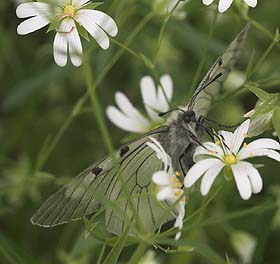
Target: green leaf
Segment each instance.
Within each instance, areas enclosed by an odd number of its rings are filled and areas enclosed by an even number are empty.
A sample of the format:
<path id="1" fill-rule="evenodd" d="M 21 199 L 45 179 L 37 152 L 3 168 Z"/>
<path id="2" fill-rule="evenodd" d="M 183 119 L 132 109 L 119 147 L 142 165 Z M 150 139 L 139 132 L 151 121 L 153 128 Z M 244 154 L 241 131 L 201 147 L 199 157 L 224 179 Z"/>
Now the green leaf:
<path id="1" fill-rule="evenodd" d="M 120 255 L 126 241 L 128 236 L 129 230 L 129 225 L 126 229 L 116 242 L 115 244 L 104 261 L 103 264 L 113 264 L 118 263 L 118 259 Z"/>
<path id="2" fill-rule="evenodd" d="M 88 33 L 85 28 L 80 25 L 81 24 L 76 23 L 78 32 L 80 36 L 81 35 L 85 40 L 89 41 L 90 40 L 89 37 Z"/>
<path id="3" fill-rule="evenodd" d="M 59 24 L 59 20 L 53 20 L 55 21 L 51 22 L 48 28 L 47 33 L 49 33 L 51 31 L 55 30 L 55 32 L 58 28 Z"/>
<path id="4" fill-rule="evenodd" d="M 247 88 L 249 89 L 249 90 L 257 96 L 260 100 L 265 101 L 271 98 L 273 95 L 268 93 L 261 89 L 256 87 L 251 86 Z"/>
<path id="5" fill-rule="evenodd" d="M 182 238 L 181 239 L 176 241 L 176 240 L 168 238 L 162 238 L 156 243 L 161 244 L 169 245 L 173 247 L 180 247 L 181 251 L 185 246 L 188 253 L 190 249 L 190 248 L 206 259 L 207 259 L 207 263 L 224 264 L 225 262 L 219 255 L 218 253 L 217 253 L 211 248 L 208 245 L 192 241 Z"/>
<path id="6" fill-rule="evenodd" d="M 272 118 L 274 127 L 276 131 L 278 137 L 280 140 L 280 106 L 278 106 L 274 109 Z"/>

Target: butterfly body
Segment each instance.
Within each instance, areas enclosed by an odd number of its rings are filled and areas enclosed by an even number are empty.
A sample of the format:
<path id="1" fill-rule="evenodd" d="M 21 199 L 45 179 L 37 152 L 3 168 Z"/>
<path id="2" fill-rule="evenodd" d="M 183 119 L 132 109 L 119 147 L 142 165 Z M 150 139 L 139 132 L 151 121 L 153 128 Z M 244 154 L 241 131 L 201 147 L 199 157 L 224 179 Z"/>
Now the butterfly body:
<path id="1" fill-rule="evenodd" d="M 159 136 L 159 141 L 165 150 L 171 158 L 175 170 L 180 171 L 182 175 L 185 175 L 186 170 L 192 165 L 192 157 L 194 150 L 199 143 L 201 137 L 203 133 L 203 129 L 200 125 L 200 121 L 192 110 L 185 111 L 181 110 L 184 112 L 178 114 L 177 119 L 172 122 L 168 125 L 168 132 Z"/>

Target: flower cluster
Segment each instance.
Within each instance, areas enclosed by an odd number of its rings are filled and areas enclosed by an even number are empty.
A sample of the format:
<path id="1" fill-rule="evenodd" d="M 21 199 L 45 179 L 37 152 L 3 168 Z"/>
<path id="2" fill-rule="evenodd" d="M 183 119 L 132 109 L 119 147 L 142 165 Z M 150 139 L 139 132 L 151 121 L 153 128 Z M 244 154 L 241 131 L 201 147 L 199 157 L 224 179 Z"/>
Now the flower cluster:
<path id="1" fill-rule="evenodd" d="M 248 144 L 243 142 L 247 135 L 250 123 L 250 120 L 245 120 L 234 132 L 234 133 L 226 131 L 219 131 L 220 139 L 217 143 L 207 142 L 197 148 L 193 157 L 196 163 L 188 172 L 185 177 L 184 182 L 185 187 L 191 187 L 198 179 L 202 177 L 201 186 L 201 191 L 202 195 L 206 195 L 209 191 L 215 179 L 224 168 L 228 168 L 232 171 L 240 196 L 245 200 L 249 199 L 253 193 L 259 193 L 262 189 L 263 184 L 262 179 L 257 169 L 250 163 L 243 160 L 250 158 L 261 156 L 266 156 L 280 162 L 280 154 L 274 150 L 280 150 L 280 144 L 274 140 L 266 138 L 256 140 Z"/>
<path id="2" fill-rule="evenodd" d="M 183 221 L 185 213 L 185 200 L 183 188 L 183 184 L 178 177 L 180 176 L 179 172 L 173 170 L 172 161 L 169 155 L 165 151 L 159 142 L 155 138 L 150 137 L 150 142 L 147 142 L 147 145 L 155 151 L 158 159 L 160 159 L 163 163 L 163 169 L 154 173 L 152 177 L 153 182 L 158 186 L 157 198 L 160 202 L 165 200 L 175 204 L 175 207 L 178 212 L 178 215 L 174 224 L 174 226 L 180 230 L 183 228 Z M 181 235 L 181 231 L 176 233 L 175 239 L 178 240 Z"/>
<path id="3" fill-rule="evenodd" d="M 119 108 L 113 106 L 109 106 L 106 111 L 106 113 L 111 122 L 120 128 L 127 131 L 137 133 L 144 133 L 149 131 L 158 125 L 163 124 L 164 120 L 163 118 L 159 116 L 159 113 L 169 111 L 169 104 L 172 98 L 173 92 L 173 84 L 172 80 L 170 76 L 166 74 L 160 78 L 160 84 L 157 88 L 153 80 L 150 76 L 145 76 L 141 79 L 140 83 L 141 93 L 144 105 L 149 118 L 144 117 L 139 110 L 135 108 L 125 95 L 120 92 L 116 92 L 115 97 L 116 103 Z"/>
<path id="4" fill-rule="evenodd" d="M 18 34 L 23 35 L 31 33 L 44 27 L 49 24 L 51 24 L 49 29 L 56 31 L 53 48 L 55 62 L 61 67 L 66 65 L 67 61 L 67 52 L 69 51 L 71 61 L 73 65 L 79 67 L 82 63 L 82 56 L 83 52 L 79 32 L 84 30 L 90 34 L 97 42 L 102 49 L 109 49 L 109 35 L 113 37 L 117 35 L 118 29 L 114 20 L 104 12 L 89 9 L 91 6 L 89 0 L 55 0 L 49 3 L 41 2 L 35 2 L 23 3 L 18 6 L 16 10 L 16 13 L 19 18 L 26 18 L 28 19 L 19 24 L 17 30 Z M 95 4 L 94 7 L 98 6 L 100 4 Z"/>
<path id="5" fill-rule="evenodd" d="M 224 13 L 227 9 L 228 10 L 231 5 L 232 5 L 233 1 L 234 0 L 219 0 L 218 9 L 218 10 L 220 13 Z M 244 0 L 244 1 L 248 6 L 252 7 L 256 7 L 257 3 L 257 0 Z M 215 1 L 213 0 L 202 0 L 203 2 L 203 4 L 208 5 L 212 4 Z"/>

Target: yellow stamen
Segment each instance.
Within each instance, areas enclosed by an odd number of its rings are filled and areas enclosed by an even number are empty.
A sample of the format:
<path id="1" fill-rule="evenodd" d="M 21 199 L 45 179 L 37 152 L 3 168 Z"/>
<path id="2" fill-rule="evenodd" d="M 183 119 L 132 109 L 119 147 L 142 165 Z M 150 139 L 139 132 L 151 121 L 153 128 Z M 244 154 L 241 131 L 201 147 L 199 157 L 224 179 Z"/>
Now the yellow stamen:
<path id="1" fill-rule="evenodd" d="M 231 165 L 237 163 L 238 160 L 237 159 L 233 154 L 227 154 L 224 159 L 224 160 L 227 165 Z"/>
<path id="2" fill-rule="evenodd" d="M 64 14 L 67 16 L 74 16 L 75 10 L 75 9 L 72 5 L 68 5 L 64 7 Z"/>
<path id="3" fill-rule="evenodd" d="M 248 135 L 249 134 L 245 133 L 243 135 L 244 138 L 248 137 Z"/>
<path id="4" fill-rule="evenodd" d="M 247 143 L 244 142 L 243 147 L 246 148 L 247 147 Z"/>
<path id="5" fill-rule="evenodd" d="M 180 175 L 181 175 L 179 171 L 176 171 L 175 174 L 178 178 Z"/>
<path id="6" fill-rule="evenodd" d="M 220 140 L 218 140 L 216 141 L 215 142 L 216 145 L 220 145 Z"/>
<path id="7" fill-rule="evenodd" d="M 178 190 L 176 191 L 175 191 L 174 195 L 176 196 L 180 196 L 182 194 L 182 190 Z"/>

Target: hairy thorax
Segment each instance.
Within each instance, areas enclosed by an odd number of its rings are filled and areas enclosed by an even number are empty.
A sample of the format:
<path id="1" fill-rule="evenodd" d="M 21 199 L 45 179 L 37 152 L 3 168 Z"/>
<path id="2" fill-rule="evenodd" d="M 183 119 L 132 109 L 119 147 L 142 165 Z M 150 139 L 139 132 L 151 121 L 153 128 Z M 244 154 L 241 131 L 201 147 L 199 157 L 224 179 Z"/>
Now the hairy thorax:
<path id="1" fill-rule="evenodd" d="M 192 158 L 194 150 L 200 140 L 201 136 L 202 136 L 203 130 L 198 124 L 198 120 L 186 122 L 184 118 L 184 114 L 179 114 L 177 119 L 171 123 L 170 123 L 168 132 L 160 136 L 160 142 L 164 148 L 171 158 L 173 163 L 174 168 L 179 170 L 180 168 L 179 164 L 180 160 L 184 163 L 188 163 L 192 162 Z M 187 167 L 189 167 L 189 164 L 183 164 Z"/>

